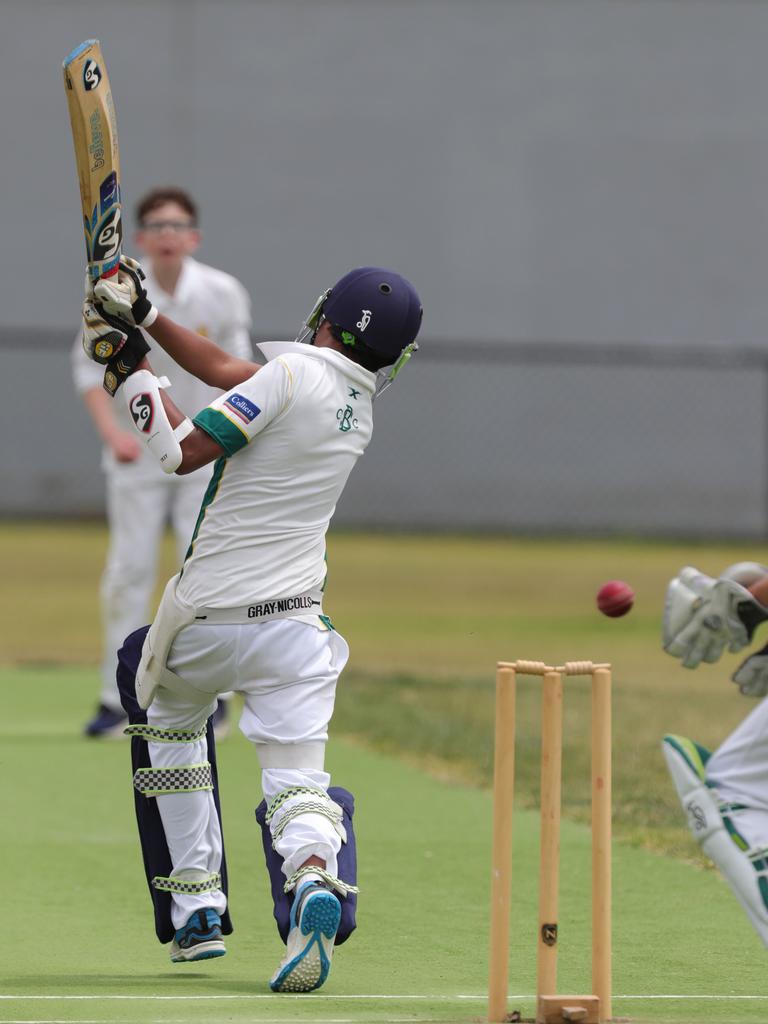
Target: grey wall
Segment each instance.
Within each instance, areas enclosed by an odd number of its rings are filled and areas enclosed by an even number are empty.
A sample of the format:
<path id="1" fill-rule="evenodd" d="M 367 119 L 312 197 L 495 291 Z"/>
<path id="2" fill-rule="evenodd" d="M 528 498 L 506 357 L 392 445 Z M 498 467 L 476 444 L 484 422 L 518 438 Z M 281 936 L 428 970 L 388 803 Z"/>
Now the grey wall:
<path id="1" fill-rule="evenodd" d="M 627 529 L 761 534 L 765 520 L 764 370 L 743 364 L 742 347 L 762 347 L 768 322 L 768 3 L 737 0 L 0 0 L 0 390 L 0 513 L 75 512 L 101 507 L 97 447 L 69 384 L 66 351 L 79 311 L 83 253 L 75 172 L 60 61 L 84 37 L 101 37 L 116 99 L 127 203 L 156 183 L 179 182 L 200 198 L 205 236 L 201 258 L 239 275 L 252 294 L 258 336 L 291 337 L 317 293 L 352 265 L 370 261 L 396 266 L 415 281 L 425 303 L 424 348 L 407 379 L 382 402 L 372 451 L 354 477 L 339 516 L 346 523 L 481 528 Z M 536 339 L 580 349 L 579 342 L 601 345 L 607 365 L 575 365 L 553 348 L 547 366 L 505 361 L 502 351 Z M 635 343 L 655 351 L 690 346 L 690 359 L 629 370 L 610 355 L 634 350 Z M 472 361 L 457 357 L 450 343 L 471 345 Z M 28 403 L 47 412 L 45 423 L 29 417 Z"/>
<path id="2" fill-rule="evenodd" d="M 75 175 L 60 63 L 77 41 L 101 37 L 116 98 L 127 202 L 158 181 L 180 181 L 200 197 L 207 237 L 202 257 L 239 275 L 253 294 L 261 336 L 290 335 L 315 296 L 351 265 L 367 262 L 394 264 L 415 280 L 426 307 L 425 331 L 433 338 L 453 337 L 752 342 L 763 338 L 768 320 L 768 189 L 768 4 L 743 0 L 123 0 L 1 0 L 0 5 L 0 107 L 2 118 L 0 324 L 54 326 L 77 316 L 82 251 Z M 45 267 L 46 289 L 34 280 Z"/>
<path id="3" fill-rule="evenodd" d="M 764 538 L 768 529 L 768 429 L 766 425 L 768 353 L 727 347 L 698 349 L 664 346 L 616 347 L 597 344 L 429 343 L 429 338 L 395 384 L 376 404 L 374 440 L 350 479 L 334 520 L 338 526 L 665 536 Z M 44 340 L 23 334 L 5 337 L 4 365 L 9 378 L 30 383 L 7 391 L 2 413 L 10 429 L 0 431 L 3 488 L 0 498 L 0 515 L 54 516 L 101 513 L 104 499 L 98 447 L 85 412 L 67 387 L 69 335 Z M 63 395 L 72 401 L 53 418 L 46 410 L 61 408 Z"/>

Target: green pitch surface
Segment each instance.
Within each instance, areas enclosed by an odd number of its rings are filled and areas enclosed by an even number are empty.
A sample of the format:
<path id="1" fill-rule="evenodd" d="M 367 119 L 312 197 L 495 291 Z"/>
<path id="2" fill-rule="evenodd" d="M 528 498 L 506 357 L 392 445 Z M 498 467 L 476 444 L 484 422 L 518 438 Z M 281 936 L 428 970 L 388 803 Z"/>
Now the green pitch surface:
<path id="1" fill-rule="evenodd" d="M 201 965 L 170 965 L 165 948 L 156 943 L 135 833 L 127 742 L 88 742 L 77 735 L 96 681 L 91 671 L 26 668 L 0 672 L 4 713 L 0 727 L 3 772 L 4 874 L 6 884 L 0 1013 L 1 1022 L 243 1022 L 474 1021 L 485 1017 L 491 805 L 489 792 L 437 779 L 393 759 L 341 740 L 331 743 L 329 761 L 335 780 L 356 792 L 361 888 L 358 931 L 337 953 L 329 982 L 320 992 L 300 997 L 271 995 L 266 983 L 282 952 L 273 921 L 254 810 L 259 798 L 258 773 L 251 746 L 237 733 L 219 745 L 219 758 L 234 926 L 226 958 Z M 765 954 L 714 873 L 618 843 L 615 850 L 615 1014 L 638 1021 L 764 1022 L 768 1017 Z M 533 1014 L 538 818 L 532 811 L 517 814 L 513 881 L 514 903 L 510 974 L 510 1009 Z M 578 823 L 563 823 L 560 990 L 588 991 L 589 830 Z"/>

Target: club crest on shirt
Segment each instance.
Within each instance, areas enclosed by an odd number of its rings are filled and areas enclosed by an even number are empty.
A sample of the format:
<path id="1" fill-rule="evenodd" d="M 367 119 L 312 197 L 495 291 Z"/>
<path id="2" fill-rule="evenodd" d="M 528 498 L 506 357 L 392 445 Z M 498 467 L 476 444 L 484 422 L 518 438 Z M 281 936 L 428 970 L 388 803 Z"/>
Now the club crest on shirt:
<path id="1" fill-rule="evenodd" d="M 233 413 L 244 423 L 251 423 L 260 412 L 260 408 L 244 396 L 238 393 L 232 393 L 224 402 L 224 408 Z"/>

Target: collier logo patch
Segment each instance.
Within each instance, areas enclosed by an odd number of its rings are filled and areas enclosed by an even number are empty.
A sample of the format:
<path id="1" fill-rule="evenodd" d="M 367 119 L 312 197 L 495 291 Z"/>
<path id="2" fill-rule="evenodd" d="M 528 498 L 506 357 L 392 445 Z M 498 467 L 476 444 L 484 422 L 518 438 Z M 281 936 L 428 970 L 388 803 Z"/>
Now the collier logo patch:
<path id="1" fill-rule="evenodd" d="M 244 396 L 238 393 L 233 393 L 225 400 L 224 404 L 225 408 L 234 413 L 242 422 L 251 423 L 260 412 L 260 408 Z"/>

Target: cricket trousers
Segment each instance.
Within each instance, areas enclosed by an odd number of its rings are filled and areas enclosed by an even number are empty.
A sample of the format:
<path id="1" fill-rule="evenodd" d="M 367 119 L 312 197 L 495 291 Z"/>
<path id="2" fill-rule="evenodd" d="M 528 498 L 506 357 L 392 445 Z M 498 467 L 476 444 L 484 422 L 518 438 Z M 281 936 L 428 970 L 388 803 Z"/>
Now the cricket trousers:
<path id="1" fill-rule="evenodd" d="M 147 712 L 147 724 L 155 729 L 199 736 L 182 743 L 148 740 L 149 759 L 156 778 L 168 777 L 175 771 L 193 782 L 187 791 L 159 792 L 156 796 L 175 878 L 214 878 L 221 870 L 223 846 L 219 819 L 211 787 L 194 788 L 205 773 L 207 750 L 204 726 L 221 692 L 236 691 L 245 700 L 239 728 L 255 745 L 295 747 L 301 744 L 325 744 L 333 710 L 337 680 L 348 658 L 348 645 L 337 632 L 294 619 L 279 619 L 261 623 L 232 625 L 194 624 L 186 627 L 175 637 L 167 665 L 189 688 L 189 696 L 160 687 Z M 292 816 L 273 845 L 283 860 L 283 872 L 287 879 L 312 855 L 322 857 L 330 874 L 336 875 L 341 838 L 328 817 L 314 812 Z M 291 768 L 262 768 L 261 777 L 262 792 L 267 804 L 290 789 L 310 787 L 327 791 L 331 779 L 315 757 L 307 765 L 299 758 L 289 758 Z M 203 892 L 172 892 L 171 918 L 175 929 L 184 925 L 193 912 L 207 906 L 223 914 L 227 899 L 220 887 Z"/>

